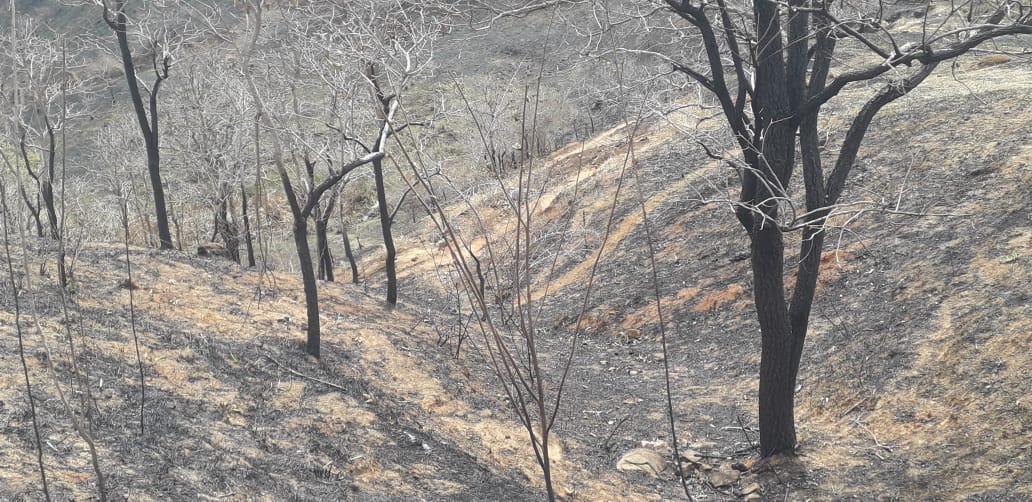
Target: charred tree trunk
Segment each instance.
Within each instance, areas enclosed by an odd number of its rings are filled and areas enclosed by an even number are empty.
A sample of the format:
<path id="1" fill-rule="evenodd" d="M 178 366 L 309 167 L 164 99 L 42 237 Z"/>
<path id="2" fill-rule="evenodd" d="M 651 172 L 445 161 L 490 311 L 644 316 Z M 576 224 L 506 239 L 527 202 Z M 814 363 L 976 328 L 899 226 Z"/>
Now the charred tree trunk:
<path id="1" fill-rule="evenodd" d="M 307 337 L 305 349 L 309 355 L 318 358 L 320 354 L 321 335 L 319 314 L 318 287 L 308 239 L 307 217 L 309 213 L 302 208 L 299 203 L 288 174 L 286 170 L 282 168 L 282 160 L 278 151 L 276 160 L 281 181 L 291 212 L 293 220 L 292 231 L 296 250 L 302 275 L 302 280 L 305 299 L 307 320 Z"/>
<path id="2" fill-rule="evenodd" d="M 317 275 L 319 279 L 331 282 L 334 282 L 332 258 L 328 245 L 326 233 L 326 222 L 317 217 L 315 222 L 318 259 Z"/>
<path id="3" fill-rule="evenodd" d="M 229 203 L 231 196 L 228 183 L 221 183 L 219 190 L 215 214 L 215 231 L 224 244 L 234 262 L 240 263 L 240 255 L 239 251 L 240 245 L 239 229 L 230 219 Z"/>
<path id="4" fill-rule="evenodd" d="M 385 261 L 385 269 L 387 281 L 387 292 L 386 301 L 391 306 L 396 306 L 397 300 L 396 251 L 391 228 L 392 224 L 391 217 L 386 198 L 384 178 L 381 159 L 373 160 L 373 169 L 376 188 L 376 193 L 379 209 L 379 216 L 382 234 L 386 252 Z"/>
<path id="5" fill-rule="evenodd" d="M 44 235 L 42 222 L 40 216 L 40 211 L 38 197 L 35 206 L 33 203 L 30 196 L 22 185 L 19 189 L 24 202 L 29 212 L 36 231 L 36 236 L 42 238 Z"/>
<path id="6" fill-rule="evenodd" d="M 19 145 L 19 150 L 22 162 L 26 171 L 33 180 L 37 189 L 35 195 L 35 203 L 33 202 L 32 197 L 25 188 L 25 183 L 19 183 L 19 192 L 34 222 L 36 230 L 37 236 L 41 238 L 44 236 L 43 227 L 40 215 L 41 211 L 41 203 L 39 194 L 42 190 L 40 176 L 37 172 L 33 170 L 25 137 L 25 131 L 22 130 Z"/>
<path id="7" fill-rule="evenodd" d="M 358 267 L 355 256 L 352 249 L 346 227 L 342 227 L 341 231 L 343 244 L 346 256 L 348 260 L 352 276 L 352 283 L 358 284 L 360 280 Z"/>
<path id="8" fill-rule="evenodd" d="M 306 352 L 313 357 L 320 357 L 320 326 L 319 311 L 318 288 L 308 240 L 307 219 L 298 211 L 293 211 L 293 235 L 301 270 L 306 307 L 307 319 L 307 341 L 305 347 Z"/>
<path id="9" fill-rule="evenodd" d="M 334 271 L 333 258 L 329 247 L 328 232 L 328 223 L 334 209 L 337 192 L 335 191 L 330 193 L 325 209 L 319 208 L 314 212 L 316 229 L 318 260 L 318 275 L 319 279 L 334 282 Z"/>
<path id="10" fill-rule="evenodd" d="M 157 133 L 155 132 L 147 142 L 148 157 L 147 166 L 155 207 L 155 213 L 160 249 L 174 249 L 171 235 L 165 195 L 160 172 L 160 157 Z M 155 105 L 152 109 L 152 114 L 156 112 L 156 96 L 152 95 L 152 101 Z M 156 127 L 157 120 L 155 113 L 153 121 Z"/>
<path id="11" fill-rule="evenodd" d="M 55 177 L 56 151 L 56 137 L 55 132 L 48 118 L 45 114 L 43 118 L 46 129 L 48 141 L 47 162 L 45 175 L 41 177 L 41 183 L 40 190 L 43 204 L 46 209 L 50 232 L 51 237 L 55 240 L 60 239 L 60 230 L 57 213 L 53 185 L 53 181 Z"/>
<path id="12" fill-rule="evenodd" d="M 138 83 L 136 71 L 127 36 L 127 18 L 124 11 L 124 0 L 114 0 L 113 5 L 114 20 L 111 16 L 112 12 L 104 5 L 104 19 L 111 28 L 115 32 L 133 108 L 145 143 L 147 154 L 147 168 L 154 200 L 156 221 L 161 249 L 173 249 L 173 245 L 160 170 L 160 160 L 157 100 L 161 84 L 168 76 L 168 70 L 171 63 L 170 56 L 166 55 L 163 59 L 154 61 L 155 79 L 149 98 L 149 118 Z M 158 53 L 151 56 L 158 59 Z"/>
<path id="13" fill-rule="evenodd" d="M 761 329 L 761 352 L 759 398 L 759 418 L 761 455 L 768 456 L 776 453 L 793 452 L 796 444 L 796 434 L 794 424 L 794 391 L 797 373 L 792 368 L 798 368 L 795 345 L 802 346 L 802 338 L 797 338 L 792 332 L 786 307 L 783 278 L 784 247 L 780 229 L 770 222 L 757 224 L 752 237 L 751 262 L 754 278 L 754 299 Z"/>
<path id="14" fill-rule="evenodd" d="M 344 217 L 343 197 L 340 198 L 339 219 L 344 250 L 350 266 L 352 277 L 352 283 L 358 284 L 360 279 L 355 255 L 351 246 Z"/>
<path id="15" fill-rule="evenodd" d="M 250 227 L 250 218 L 248 212 L 248 200 L 245 188 L 242 180 L 240 184 L 241 204 L 241 212 L 243 227 L 243 235 L 246 247 L 247 255 L 247 266 L 252 269 L 256 263 L 252 235 Z"/>
<path id="16" fill-rule="evenodd" d="M 741 195 L 734 212 L 751 239 L 754 298 L 762 335 L 759 408 L 761 454 L 794 454 L 796 435 L 794 424 L 794 390 L 818 279 L 827 221 L 838 201 L 871 121 L 881 108 L 916 88 L 941 62 L 952 59 L 998 37 L 1032 33 L 1029 15 L 1014 17 L 1010 6 L 1000 6 L 982 26 L 959 30 L 967 33 L 963 39 L 937 45 L 935 38 L 923 40 L 924 45 L 903 51 L 896 44 L 884 49 L 829 15 L 827 3 L 792 0 L 783 3 L 751 2 L 752 18 L 742 31 L 740 7 L 729 7 L 727 0 L 716 0 L 715 4 L 666 0 L 666 5 L 695 28 L 706 56 L 695 65 L 673 64 L 673 70 L 682 72 L 714 95 L 739 146 L 745 167 L 735 162 L 741 173 Z M 821 108 L 849 84 L 870 81 L 894 71 L 894 77 L 872 96 L 854 117 L 840 147 L 835 165 L 826 173 L 821 164 L 817 131 Z M 796 221 L 789 227 L 803 229 L 794 288 L 789 302 L 783 279 L 784 245 L 777 207 L 786 200 L 795 162 L 797 132 L 806 198 L 805 222 Z M 833 77 L 829 73 L 837 39 L 857 38 L 880 56 L 883 61 Z"/>

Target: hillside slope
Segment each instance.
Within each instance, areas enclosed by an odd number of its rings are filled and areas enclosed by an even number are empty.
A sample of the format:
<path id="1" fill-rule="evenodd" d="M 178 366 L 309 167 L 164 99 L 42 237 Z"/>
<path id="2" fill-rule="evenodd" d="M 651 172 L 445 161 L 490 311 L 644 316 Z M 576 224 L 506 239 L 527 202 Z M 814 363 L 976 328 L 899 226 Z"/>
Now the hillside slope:
<path id="1" fill-rule="evenodd" d="M 68 332 L 53 278 L 34 275 L 49 252 L 28 258 L 33 284 L 21 296 L 22 326 L 52 492 L 58 499 L 88 499 L 97 493 L 89 459 L 57 397 L 57 380 L 75 409 L 88 402 L 100 460 L 112 500 L 305 500 L 541 500 L 540 477 L 522 430 L 476 350 L 476 333 L 454 358 L 461 317 L 452 317 L 444 255 L 427 232 L 402 238 L 403 304 L 390 311 L 364 288 L 382 283 L 374 255 L 363 262 L 367 286 L 323 283 L 321 289 L 325 333 L 322 360 L 306 360 L 301 349 L 303 306 L 299 283 L 294 277 L 256 273 L 175 253 L 133 249 L 135 320 L 145 375 L 144 432 L 139 431 L 140 396 L 122 248 L 116 245 L 88 245 L 78 256 Z M 962 65 L 963 84 L 943 75 L 885 111 L 875 125 L 846 198 L 875 202 L 835 240 L 839 251 L 829 251 L 798 391 L 801 455 L 798 461 L 759 465 L 740 480 L 718 489 L 694 477 L 690 486 L 700 499 L 734 498 L 755 481 L 766 498 L 808 499 L 857 498 L 1020 500 L 1031 497 L 1032 403 L 1027 383 L 1032 376 L 1032 147 L 1027 143 L 1032 106 L 1029 65 L 1016 62 L 989 70 Z M 720 199 L 729 174 L 664 122 L 622 127 L 559 151 L 539 167 L 546 175 L 536 215 L 542 229 L 568 228 L 566 240 L 541 230 L 542 247 L 561 250 L 554 268 L 536 268 L 542 331 L 542 355 L 554 373 L 579 319 L 583 327 L 556 433 L 561 446 L 555 469 L 561 495 L 578 500 L 646 500 L 684 496 L 669 471 L 657 478 L 614 470 L 618 456 L 644 442 L 669 441 L 662 390 L 662 358 L 669 360 L 680 441 L 720 463 L 752 463 L 759 336 L 752 310 L 745 237 Z M 2 299 L 0 351 L 0 499 L 39 499 L 41 493 L 14 327 L 15 311 L 10 283 Z M 662 355 L 641 206 L 649 213 L 669 350 Z M 476 206 L 492 239 L 502 242 L 513 224 L 490 192 Z M 587 312 L 579 312 L 592 259 L 601 244 L 614 198 L 617 202 Z M 79 353 L 78 372 L 89 382 L 90 395 L 77 394 L 67 352 L 69 335 Z M 37 305 L 39 330 L 31 320 L 31 299 Z"/>
<path id="2" fill-rule="evenodd" d="M 955 75 L 936 75 L 927 85 L 888 109 L 876 120 L 845 197 L 863 211 L 854 219 L 839 218 L 827 250 L 797 397 L 802 457 L 784 472 L 760 476 L 767 494 L 803 498 L 862 497 L 1024 499 L 1032 481 L 1024 467 L 1032 453 L 1032 407 L 1026 382 L 1032 374 L 1032 255 L 1032 147 L 1028 142 L 1032 103 L 1028 63 L 1015 62 L 989 69 L 974 56 L 960 61 Z M 535 217 L 543 248 L 560 247 L 555 267 L 541 267 L 534 282 L 552 357 L 564 354 L 580 321 L 581 329 L 561 430 L 587 445 L 608 437 L 604 445 L 584 452 L 601 475 L 610 471 L 620 454 L 646 441 L 669 440 L 664 412 L 661 343 L 640 201 L 649 213 L 672 369 L 675 409 L 687 446 L 733 460 L 753 454 L 759 337 L 752 307 L 747 239 L 723 201 L 734 196 L 733 175 L 665 123 L 614 128 L 589 142 L 572 144 L 535 169 L 544 180 Z M 494 244 L 491 256 L 484 239 L 471 239 L 478 254 L 496 258 L 514 236 L 515 223 L 496 202 L 502 191 L 478 195 L 478 212 Z M 416 246 L 402 256 L 414 284 L 437 278 L 427 272 L 444 259 L 443 251 Z M 618 200 L 586 313 L 579 312 L 614 199 Z M 693 123 L 671 115 L 670 123 L 687 124 L 697 137 L 712 133 L 714 122 Z M 676 497 L 676 483 L 670 481 L 660 493 Z M 869 90 L 844 95 L 859 104 Z"/>

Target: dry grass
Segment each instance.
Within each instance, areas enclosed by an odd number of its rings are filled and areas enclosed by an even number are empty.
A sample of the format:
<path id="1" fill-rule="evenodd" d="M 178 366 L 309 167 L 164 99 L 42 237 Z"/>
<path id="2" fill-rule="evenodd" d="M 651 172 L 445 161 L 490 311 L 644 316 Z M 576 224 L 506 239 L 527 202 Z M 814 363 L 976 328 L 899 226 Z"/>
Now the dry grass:
<path id="1" fill-rule="evenodd" d="M 299 283 L 290 275 L 264 276 L 177 256 L 133 250 L 139 332 L 150 397 L 148 436 L 134 433 L 137 392 L 119 246 L 89 246 L 76 270 L 77 299 L 84 308 L 85 350 L 91 355 L 102 464 L 123 497 L 134 500 L 227 496 L 237 499 L 398 499 L 420 494 L 437 500 L 539 496 L 540 474 L 521 428 L 483 366 L 446 356 L 419 305 L 390 310 L 357 286 L 321 284 L 325 355 L 320 362 L 307 361 L 299 354 L 305 312 Z M 1030 498 L 1032 340 L 1030 203 L 1032 148 L 1017 141 L 1032 119 L 1026 70 L 1010 60 L 988 72 L 977 65 L 961 66 L 962 82 L 935 76 L 920 93 L 886 110 L 847 196 L 902 195 L 903 209 L 964 215 L 893 220 L 883 214 L 857 223 L 822 256 L 819 297 L 797 400 L 802 457 L 765 466 L 780 475 L 756 474 L 771 497 L 784 491 L 789 499 L 884 498 L 913 499 Z M 732 215 L 696 201 L 692 187 L 719 188 L 722 168 L 711 161 L 673 180 L 657 180 L 644 205 L 656 219 L 663 306 L 671 320 L 671 354 L 660 355 L 642 245 L 643 226 L 632 183 L 621 202 L 600 271 L 599 295 L 585 314 L 573 309 L 574 293 L 584 286 L 600 241 L 587 239 L 578 253 L 561 255 L 554 280 L 538 276 L 535 300 L 553 301 L 556 332 L 569 331 L 579 322 L 585 333 L 562 426 L 557 429 L 554 471 L 560 492 L 574 500 L 649 500 L 677 494 L 674 480 L 644 480 L 616 472 L 603 442 L 621 447 L 666 434 L 658 362 L 670 357 L 683 440 L 693 447 L 734 455 L 755 416 L 755 325 L 751 320 L 750 283 Z M 604 225 L 626 153 L 628 125 L 621 125 L 588 142 L 564 147 L 539 169 L 553 174 L 540 187 L 534 218 L 543 226 L 562 224 L 571 212 L 585 215 L 570 230 L 584 233 Z M 55 492 L 73 500 L 94 495 L 88 457 L 56 404 L 38 336 L 29 339 L 30 375 L 42 393 L 47 463 Z M 17 358 L 0 358 L 0 417 L 0 495 L 39 494 Z M 401 273 L 429 297 L 454 288 L 439 269 L 449 259 L 444 250 L 420 237 L 399 238 Z M 467 236 L 479 254 L 514 230 L 497 190 L 484 190 L 474 201 L 487 234 Z M 653 125 L 634 144 L 636 169 L 647 170 L 676 136 L 669 126 Z M 51 309 L 40 318 L 64 386 L 69 383 L 60 316 Z M 364 267 L 375 285 L 378 257 L 370 257 Z M 3 331 L 12 334 L 13 315 L 0 311 Z M 991 118 L 967 121 L 954 107 Z M 615 336 L 633 328 L 645 334 L 641 339 Z M 5 336 L 3 352 L 14 355 L 13 336 Z M 852 100 L 870 91 L 856 88 L 843 96 Z M 286 372 L 267 356 L 312 378 Z M 490 491 L 472 490 L 474 474 Z M 681 118 L 680 125 L 698 126 L 697 117 Z"/>

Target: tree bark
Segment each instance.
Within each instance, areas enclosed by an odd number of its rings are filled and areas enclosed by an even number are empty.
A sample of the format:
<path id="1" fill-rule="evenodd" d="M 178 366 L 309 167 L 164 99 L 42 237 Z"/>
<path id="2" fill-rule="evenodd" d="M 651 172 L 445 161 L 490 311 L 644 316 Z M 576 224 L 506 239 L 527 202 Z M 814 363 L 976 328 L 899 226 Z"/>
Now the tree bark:
<path id="1" fill-rule="evenodd" d="M 356 260 L 350 242 L 344 217 L 344 198 L 340 196 L 339 201 L 340 206 L 338 210 L 339 220 L 344 250 L 349 263 L 352 276 L 352 283 L 357 284 L 359 283 L 359 273 Z"/>
<path id="2" fill-rule="evenodd" d="M 337 191 L 332 191 L 329 196 L 324 209 L 320 207 L 314 212 L 316 228 L 318 263 L 318 276 L 321 280 L 325 280 L 330 282 L 334 282 L 334 269 L 333 258 L 329 247 L 328 230 L 328 222 L 334 209 L 337 195 Z"/>
<path id="3" fill-rule="evenodd" d="M 791 370 L 798 367 L 798 360 L 793 361 L 795 343 L 803 344 L 792 332 L 786 307 L 783 278 L 783 239 L 780 229 L 770 222 L 764 223 L 757 221 L 752 238 L 751 261 L 754 279 L 754 299 L 761 330 L 761 353 L 759 395 L 759 420 L 761 453 L 764 457 L 779 453 L 794 453 L 796 442 L 794 422 L 794 391 L 797 375 Z"/>
<path id="4" fill-rule="evenodd" d="M 305 347 L 306 352 L 314 357 L 320 357 L 320 323 L 319 314 L 318 291 L 315 272 L 308 241 L 307 219 L 298 212 L 294 212 L 293 235 L 301 269 L 307 316 L 307 341 Z"/>
<path id="5" fill-rule="evenodd" d="M 301 208 L 287 172 L 283 166 L 281 150 L 278 146 L 274 153 L 277 168 L 290 209 L 293 219 L 293 236 L 301 270 L 307 317 L 307 337 L 305 349 L 308 354 L 316 358 L 320 357 L 321 334 L 319 314 L 318 287 L 308 239 L 307 221 L 308 213 Z"/>
<path id="6" fill-rule="evenodd" d="M 386 254 L 385 261 L 385 269 L 387 281 L 387 293 L 386 300 L 389 306 L 397 305 L 397 297 L 396 250 L 392 235 L 390 211 L 387 204 L 382 163 L 380 159 L 375 159 L 373 163 L 373 169 L 376 188 L 376 194 L 379 208 L 379 216 Z"/>
<path id="7" fill-rule="evenodd" d="M 48 144 L 46 174 L 41 178 L 41 194 L 47 213 L 51 237 L 57 241 L 60 237 L 60 231 L 55 201 L 55 197 L 53 187 L 53 181 L 55 177 L 56 149 L 56 137 L 55 132 L 47 116 L 44 114 L 44 122 L 47 132 Z"/>
<path id="8" fill-rule="evenodd" d="M 241 211 L 244 234 L 244 238 L 246 246 L 248 266 L 249 268 L 253 268 L 256 263 L 252 235 L 250 227 L 250 218 L 248 212 L 248 200 L 245 188 L 242 180 L 240 183 L 241 203 L 242 201 Z"/>
<path id="9" fill-rule="evenodd" d="M 239 251 L 240 243 L 239 229 L 230 219 L 229 201 L 231 196 L 228 183 L 222 183 L 219 188 L 217 196 L 219 197 L 216 207 L 215 214 L 215 231 L 223 242 L 233 261 L 240 263 L 240 255 Z"/>
<path id="10" fill-rule="evenodd" d="M 42 190 L 40 175 L 33 170 L 29 155 L 25 136 L 26 132 L 22 128 L 19 146 L 19 152 L 26 171 L 33 180 L 37 187 L 36 198 L 36 202 L 34 206 L 31 195 L 25 190 L 25 184 L 21 183 L 18 184 L 20 194 L 35 224 L 37 236 L 41 238 L 44 236 L 42 223 L 40 215 L 41 211 L 40 194 Z"/>
<path id="11" fill-rule="evenodd" d="M 348 260 L 352 276 L 352 283 L 358 284 L 360 280 L 356 259 L 352 249 L 346 227 L 342 227 L 341 231 L 342 233 L 342 238 L 345 254 Z"/>

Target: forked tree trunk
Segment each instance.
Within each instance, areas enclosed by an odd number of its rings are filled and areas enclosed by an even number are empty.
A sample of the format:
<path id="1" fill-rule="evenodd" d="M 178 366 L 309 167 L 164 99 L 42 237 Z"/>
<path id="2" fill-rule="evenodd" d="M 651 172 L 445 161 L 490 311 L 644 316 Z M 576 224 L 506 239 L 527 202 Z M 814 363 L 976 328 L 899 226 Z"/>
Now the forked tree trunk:
<path id="1" fill-rule="evenodd" d="M 318 265 L 317 274 L 320 280 L 334 282 L 334 276 L 332 256 L 329 248 L 327 236 L 327 222 L 317 216 L 315 221 L 318 259 Z"/>
<path id="2" fill-rule="evenodd" d="M 804 0 L 789 0 L 785 3 L 751 2 L 753 36 L 740 29 L 742 11 L 722 0 L 714 4 L 666 0 L 666 5 L 695 28 L 706 53 L 698 68 L 674 63 L 674 68 L 713 93 L 735 138 L 747 167 L 741 170 L 741 194 L 736 216 L 751 238 L 754 298 L 762 335 L 759 408 L 761 454 L 793 453 L 797 442 L 794 421 L 794 391 L 817 283 L 825 235 L 823 230 L 842 193 L 866 133 L 875 115 L 885 106 L 920 85 L 942 61 L 950 60 L 998 37 L 1032 33 L 1029 16 L 1015 16 L 1010 4 L 1000 6 L 981 26 L 958 30 L 966 36 L 937 48 L 935 36 L 925 40 L 923 45 L 903 52 L 894 44 L 886 50 L 844 27 L 828 13 L 826 4 L 814 5 Z M 827 171 L 823 168 L 817 134 L 821 108 L 849 84 L 869 82 L 891 72 L 896 75 L 868 100 L 854 117 L 842 141 L 834 167 Z M 794 215 L 806 219 L 790 226 L 802 226 L 802 240 L 791 301 L 787 302 L 783 278 L 784 244 L 777 216 L 779 204 L 786 204 L 795 161 L 797 133 L 806 195 L 806 211 Z M 886 60 L 832 78 L 829 73 L 837 42 L 845 32 L 858 39 Z M 918 69 L 899 71 L 919 63 Z"/>
<path id="3" fill-rule="evenodd" d="M 149 95 L 149 118 L 137 80 L 137 75 L 127 36 L 127 18 L 124 11 L 124 0 L 116 0 L 113 5 L 115 19 L 110 18 L 111 13 L 105 3 L 104 12 L 105 20 L 116 34 L 124 71 L 134 111 L 144 140 L 147 153 L 147 168 L 154 200 L 156 221 L 161 249 L 174 249 L 171 235 L 164 191 L 160 170 L 160 161 L 157 98 L 161 84 L 167 77 L 167 58 L 163 63 L 164 74 L 158 71 L 159 64 L 155 64 L 156 78 Z"/>
<path id="4" fill-rule="evenodd" d="M 33 171 L 29 156 L 24 129 L 21 130 L 21 139 L 19 145 L 20 153 L 25 170 L 33 180 L 37 187 L 35 194 L 36 201 L 34 205 L 31 196 L 25 188 L 25 183 L 18 183 L 20 194 L 34 222 L 36 230 L 37 236 L 41 238 L 44 236 L 41 218 L 41 203 L 40 198 L 41 186 L 41 182 L 39 173 Z"/>
<path id="5" fill-rule="evenodd" d="M 331 282 L 335 281 L 334 274 L 334 267 L 332 254 L 329 247 L 328 230 L 328 222 L 332 215 L 335 205 L 337 195 L 337 191 L 332 191 L 325 205 L 325 209 L 318 207 L 314 212 L 316 228 L 318 263 L 318 275 L 319 279 Z"/>

